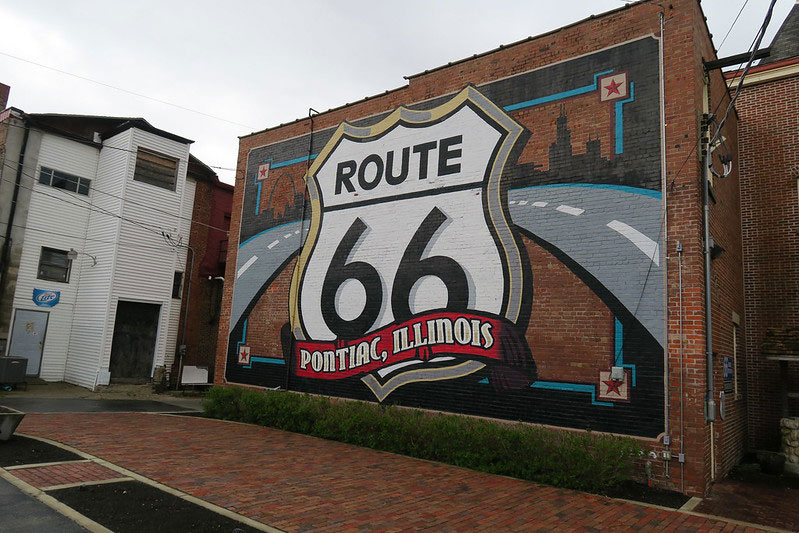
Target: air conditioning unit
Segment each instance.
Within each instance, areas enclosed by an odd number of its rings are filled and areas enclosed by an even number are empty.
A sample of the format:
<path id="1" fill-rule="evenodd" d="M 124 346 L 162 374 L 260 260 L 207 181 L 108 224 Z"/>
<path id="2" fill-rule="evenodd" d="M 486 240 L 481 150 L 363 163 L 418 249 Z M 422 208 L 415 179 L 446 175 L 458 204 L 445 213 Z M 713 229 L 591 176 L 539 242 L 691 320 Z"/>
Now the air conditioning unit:
<path id="1" fill-rule="evenodd" d="M 0 357 L 0 384 L 11 385 L 25 382 L 28 361 L 27 358 L 17 357 Z"/>

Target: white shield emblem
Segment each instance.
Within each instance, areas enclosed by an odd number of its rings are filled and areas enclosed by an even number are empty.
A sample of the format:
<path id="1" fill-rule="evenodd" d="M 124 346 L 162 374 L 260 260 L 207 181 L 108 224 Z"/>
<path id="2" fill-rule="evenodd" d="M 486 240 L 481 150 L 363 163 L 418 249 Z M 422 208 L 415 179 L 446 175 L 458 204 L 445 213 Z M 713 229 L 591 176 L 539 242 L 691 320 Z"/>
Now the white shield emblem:
<path id="1" fill-rule="evenodd" d="M 351 363 L 361 359 L 361 374 L 372 370 L 364 380 L 380 399 L 396 387 L 377 392 L 392 365 L 408 366 L 408 360 L 395 358 L 398 342 L 394 331 L 394 350 L 379 350 L 372 346 L 371 355 L 358 353 L 357 342 L 381 331 L 389 338 L 388 328 L 440 312 L 496 317 L 514 325 L 524 312 L 523 294 L 525 270 L 517 244 L 511 232 L 501 181 L 504 165 L 523 128 L 471 86 L 446 103 L 428 111 L 399 108 L 373 127 L 357 127 L 343 122 L 311 166 L 307 177 L 312 209 L 310 229 L 292 283 L 292 330 L 297 341 L 351 343 L 351 353 L 318 350 L 319 356 L 312 358 L 313 346 L 296 354 L 302 370 L 319 367 L 320 377 L 352 375 Z M 460 370 L 435 379 L 458 377 L 482 368 L 484 364 L 451 357 Z M 476 318 L 468 341 L 476 346 L 490 337 L 490 326 L 482 338 Z M 397 385 L 426 378 L 420 374 Z M 441 366 L 433 370 L 440 376 Z"/>

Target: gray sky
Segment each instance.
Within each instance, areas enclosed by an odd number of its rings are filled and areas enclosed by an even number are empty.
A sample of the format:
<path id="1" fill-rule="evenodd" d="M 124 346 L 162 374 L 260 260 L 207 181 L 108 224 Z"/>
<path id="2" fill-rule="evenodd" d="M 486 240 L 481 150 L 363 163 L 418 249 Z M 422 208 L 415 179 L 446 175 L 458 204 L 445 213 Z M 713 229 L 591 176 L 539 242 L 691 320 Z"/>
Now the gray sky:
<path id="1" fill-rule="evenodd" d="M 559 27 L 624 5 L 620 0 L 502 1 L 498 2 L 410 0 L 400 2 L 296 0 L 292 2 L 259 1 L 128 1 L 0 1 L 0 81 L 12 87 L 9 105 L 34 113 L 50 112 L 144 117 L 156 127 L 196 140 L 191 152 L 209 165 L 235 168 L 238 145 L 237 136 L 307 116 L 309 106 L 321 111 L 404 85 L 403 77 Z M 747 51 L 764 16 L 769 0 L 750 0 L 719 53 L 721 57 Z M 702 4 L 717 48 L 746 0 L 704 0 Z M 2 54 L 9 54 L 240 124 L 232 124 L 49 70 Z M 763 46 L 768 45 L 795 0 L 778 0 Z M 216 170 L 222 180 L 232 184 L 234 171 Z"/>

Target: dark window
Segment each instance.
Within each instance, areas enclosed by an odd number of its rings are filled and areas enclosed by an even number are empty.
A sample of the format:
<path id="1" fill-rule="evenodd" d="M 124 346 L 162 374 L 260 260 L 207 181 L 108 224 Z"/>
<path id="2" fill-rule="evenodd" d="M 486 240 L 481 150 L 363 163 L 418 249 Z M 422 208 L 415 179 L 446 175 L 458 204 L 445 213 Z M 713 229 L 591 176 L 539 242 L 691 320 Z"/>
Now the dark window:
<path id="1" fill-rule="evenodd" d="M 85 195 L 89 195 L 91 180 L 49 168 L 45 167 L 41 167 L 39 182 L 45 185 Z"/>
<path id="2" fill-rule="evenodd" d="M 42 248 L 39 262 L 37 278 L 40 279 L 58 282 L 68 283 L 71 267 L 71 260 L 67 257 L 68 252 L 49 248 Z"/>
<path id="3" fill-rule="evenodd" d="M 174 271 L 172 294 L 172 298 L 178 299 L 181 298 L 181 293 L 183 277 L 183 272 Z"/>
<path id="4" fill-rule="evenodd" d="M 139 148 L 137 152 L 136 166 L 133 179 L 139 181 L 174 191 L 176 187 L 177 170 L 178 160 L 174 158 L 141 148 Z"/>

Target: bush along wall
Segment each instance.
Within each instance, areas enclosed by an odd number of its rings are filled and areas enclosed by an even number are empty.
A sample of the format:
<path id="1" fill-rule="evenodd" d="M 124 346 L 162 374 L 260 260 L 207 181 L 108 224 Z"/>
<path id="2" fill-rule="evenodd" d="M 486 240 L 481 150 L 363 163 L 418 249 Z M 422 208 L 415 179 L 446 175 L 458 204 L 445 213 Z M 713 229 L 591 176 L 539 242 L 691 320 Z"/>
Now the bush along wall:
<path id="1" fill-rule="evenodd" d="M 415 409 L 353 401 L 345 401 L 288 392 L 260 391 L 235 387 L 214 387 L 203 404 L 206 415 L 214 418 L 250 423 L 463 467 L 494 474 L 505 475 L 566 488 L 604 493 L 631 476 L 634 460 L 642 453 L 639 444 L 632 438 L 595 434 L 588 431 L 555 431 L 524 424 L 500 423 L 458 415 L 434 414 Z"/>

